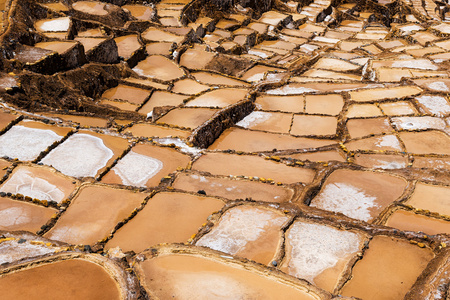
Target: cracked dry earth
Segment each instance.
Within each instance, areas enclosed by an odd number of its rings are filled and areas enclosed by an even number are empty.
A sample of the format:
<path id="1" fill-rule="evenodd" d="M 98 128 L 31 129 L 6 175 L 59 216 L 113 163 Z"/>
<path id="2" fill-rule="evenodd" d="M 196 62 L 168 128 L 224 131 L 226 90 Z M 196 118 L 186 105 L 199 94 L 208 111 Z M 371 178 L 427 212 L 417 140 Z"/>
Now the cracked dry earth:
<path id="1" fill-rule="evenodd" d="M 450 299 L 450 77 L 450 6 L 445 2 L 428 0 L 330 1 L 274 1 L 164 0 L 155 3 L 120 1 L 107 2 L 14 0 L 1 2 L 2 15 L 0 93 L 0 293 L 2 299 L 426 299 Z"/>

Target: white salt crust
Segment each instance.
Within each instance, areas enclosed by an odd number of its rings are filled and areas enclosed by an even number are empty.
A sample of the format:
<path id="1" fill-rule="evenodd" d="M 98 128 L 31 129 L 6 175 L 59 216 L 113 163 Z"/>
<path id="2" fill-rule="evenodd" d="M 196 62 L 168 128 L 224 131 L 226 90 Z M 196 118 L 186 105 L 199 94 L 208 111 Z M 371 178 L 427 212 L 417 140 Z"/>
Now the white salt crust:
<path id="1" fill-rule="evenodd" d="M 444 130 L 447 126 L 446 122 L 442 119 L 435 117 L 424 116 L 422 117 L 402 117 L 392 118 L 392 121 L 397 130 L 418 130 L 433 129 Z"/>
<path id="2" fill-rule="evenodd" d="M 259 111 L 254 111 L 248 115 L 240 121 L 235 124 L 239 126 L 246 128 L 250 128 L 262 123 L 268 120 L 272 117 L 272 113 Z"/>
<path id="3" fill-rule="evenodd" d="M 450 113 L 450 105 L 446 99 L 447 98 L 440 96 L 436 96 L 424 95 L 422 96 L 414 98 L 427 109 L 430 113 L 439 117 L 442 117 Z"/>
<path id="4" fill-rule="evenodd" d="M 295 222 L 288 231 L 287 242 L 290 251 L 289 255 L 291 259 L 286 262 L 289 274 L 297 277 L 302 278 L 314 283 L 314 278 L 319 275 L 324 271 L 335 266 L 340 259 L 347 258 L 349 261 L 360 249 L 360 244 L 362 240 L 362 236 L 352 232 L 339 230 L 332 227 L 320 224 L 315 224 L 299 222 Z"/>
<path id="5" fill-rule="evenodd" d="M 54 201 L 59 203 L 63 200 L 65 196 L 63 192 L 56 186 L 50 183 L 44 179 L 36 177 L 33 173 L 28 170 L 20 169 L 16 169 L 14 173 L 11 178 L 6 181 L 0 189 L 0 191 L 5 192 L 10 192 L 14 194 L 20 194 L 41 200 Z"/>
<path id="6" fill-rule="evenodd" d="M 401 151 L 402 149 L 401 145 L 399 141 L 396 136 L 392 135 L 386 135 L 377 139 L 375 146 L 382 148 L 383 147 L 390 147 L 398 150 Z"/>
<path id="7" fill-rule="evenodd" d="M 19 125 L 15 125 L 4 134 L 0 136 L 0 156 L 7 156 L 11 158 L 16 158 L 22 161 L 32 161 L 38 157 L 41 152 L 46 150 L 51 145 L 55 142 L 61 140 L 63 137 L 51 130 L 31 128 Z"/>
<path id="8" fill-rule="evenodd" d="M 106 147 L 102 139 L 88 134 L 77 133 L 71 136 L 64 142 L 49 153 L 41 162 L 47 165 L 52 166 L 64 174 L 75 177 L 86 177 L 88 176 L 95 177 L 100 169 L 104 167 L 113 156 L 113 151 Z"/>
<path id="9" fill-rule="evenodd" d="M 41 30 L 47 32 L 64 32 L 69 30 L 70 24 L 70 17 L 61 17 L 63 18 L 58 18 L 44 22 L 40 27 Z"/>
<path id="10" fill-rule="evenodd" d="M 16 240 L 11 240 L 0 243 L 0 265 L 6 263 L 10 263 L 14 261 L 17 261 L 24 258 L 31 257 L 35 257 L 51 253 L 54 253 L 56 249 L 47 247 L 43 245 L 35 245 L 31 244 L 27 241 L 23 243 L 19 244 Z"/>
<path id="11" fill-rule="evenodd" d="M 341 213 L 352 218 L 364 221 L 369 221 L 372 217 L 369 210 L 372 208 L 380 207 L 376 202 L 377 198 L 372 196 L 366 195 L 364 191 L 352 185 L 344 183 L 330 183 L 332 184 L 327 184 L 317 197 L 312 200 L 311 206 L 329 211 Z"/>
<path id="12" fill-rule="evenodd" d="M 131 151 L 123 157 L 112 169 L 121 179 L 123 184 L 133 186 L 141 187 L 145 187 L 148 180 L 157 174 L 163 167 L 163 163 L 157 159 Z"/>
<path id="13" fill-rule="evenodd" d="M 253 242 L 260 238 L 266 231 L 272 228 L 279 229 L 289 218 L 269 210 L 252 207 L 237 207 L 231 209 L 224 213 L 219 222 L 210 232 L 199 240 L 195 245 L 208 247 L 212 249 L 224 252 L 231 254 L 235 254 L 244 249 L 249 242 Z"/>

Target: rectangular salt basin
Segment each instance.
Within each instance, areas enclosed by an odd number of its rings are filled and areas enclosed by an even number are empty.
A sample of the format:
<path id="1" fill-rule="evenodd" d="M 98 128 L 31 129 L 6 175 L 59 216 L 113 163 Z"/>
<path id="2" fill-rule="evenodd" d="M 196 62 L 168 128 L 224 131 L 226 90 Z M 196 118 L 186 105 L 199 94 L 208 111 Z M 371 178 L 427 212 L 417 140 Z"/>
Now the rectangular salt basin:
<path id="1" fill-rule="evenodd" d="M 149 291 L 155 291 L 154 295 L 161 299 L 167 299 L 173 296 L 178 299 L 209 299 L 213 300 L 226 299 L 257 299 L 263 297 L 268 300 L 283 299 L 313 300 L 326 299 L 330 297 L 320 290 L 303 282 L 292 283 L 277 277 L 274 272 L 266 273 L 247 264 L 243 265 L 229 260 L 227 261 L 216 255 L 196 253 L 187 253 L 183 251 L 177 251 L 177 253 L 171 253 L 163 249 L 162 253 L 156 256 L 151 256 L 145 253 L 147 258 L 144 262 L 138 262 L 135 267 L 138 276 L 143 279 L 143 285 Z"/>
<path id="2" fill-rule="evenodd" d="M 241 180 L 233 180 L 228 178 L 207 176 L 201 175 L 194 173 L 180 173 L 176 178 L 172 185 L 173 188 L 194 192 L 201 190 L 205 191 L 206 195 L 219 196 L 232 200 L 239 199 L 245 199 L 250 198 L 254 200 L 268 202 L 288 202 L 292 197 L 294 192 L 292 189 L 275 185 L 262 183 L 257 181 Z"/>
<path id="3" fill-rule="evenodd" d="M 297 149 L 303 149 L 318 148 L 336 143 L 336 141 L 324 139 L 317 139 L 301 137 L 296 137 L 288 135 L 259 131 L 247 130 L 235 127 L 231 127 L 224 131 L 209 148 L 210 149 L 226 150 L 230 149 L 247 152 L 270 151 L 274 149 L 280 150 Z"/>
<path id="4" fill-rule="evenodd" d="M 70 137 L 60 145 L 54 149 L 40 161 L 44 164 L 52 166 L 64 174 L 75 177 L 96 177 L 104 171 L 106 167 L 128 147 L 128 141 L 119 137 L 104 135 L 88 131 L 80 131 Z"/>
<path id="5" fill-rule="evenodd" d="M 219 109 L 201 108 L 177 108 L 170 111 L 158 120 L 157 119 L 157 123 L 164 123 L 187 128 L 194 129 L 201 125 L 213 116 Z"/>
<path id="6" fill-rule="evenodd" d="M 248 92 L 248 89 L 228 88 L 223 88 L 221 89 L 215 89 L 211 91 L 208 91 L 201 95 L 187 102 L 186 107 L 215 107 L 222 108 L 236 103 L 245 98 Z"/>
<path id="7" fill-rule="evenodd" d="M 62 217 L 58 219 L 57 223 L 50 231 L 45 234 L 45 237 L 52 239 L 61 241 L 72 244 L 77 244 L 92 245 L 98 241 L 108 236 L 109 234 L 119 222 L 129 217 L 134 209 L 140 206 L 147 194 L 135 192 L 123 189 L 119 189 L 107 186 L 106 185 L 83 185 L 73 199 L 69 207 Z"/>
<path id="8" fill-rule="evenodd" d="M 376 300 L 380 299 L 393 300 L 402 299 L 422 272 L 434 255 L 429 248 L 420 248 L 416 245 L 411 244 L 406 240 L 402 240 L 391 237 L 379 235 L 373 238 L 369 243 L 369 247 L 361 260 L 357 262 L 353 268 L 352 277 L 345 285 L 341 291 L 341 295 L 359 297 L 368 300 Z"/>
<path id="9" fill-rule="evenodd" d="M 197 233 L 198 230 L 207 219 L 210 214 L 221 209 L 225 205 L 222 201 L 216 198 L 180 193 L 171 193 L 163 192 L 157 194 L 151 198 L 143 209 L 132 219 L 115 233 L 113 238 L 106 245 L 107 249 L 119 246 L 124 251 L 131 251 L 140 252 L 154 245 L 162 243 L 186 242 L 192 235 Z"/>
<path id="10" fill-rule="evenodd" d="M 254 130 L 258 130 L 270 132 L 283 133 L 288 133 L 291 126 L 293 114 L 274 112 L 253 111 L 243 119 L 236 123 L 237 126 Z"/>
<path id="11" fill-rule="evenodd" d="M 412 231 L 421 232 L 425 233 L 429 235 L 442 234 L 450 234 L 450 221 L 429 217 L 424 215 L 416 214 L 414 212 L 403 210 L 397 210 L 390 215 L 385 224 L 387 226 L 393 227 L 399 229 L 403 231 Z"/>
<path id="12" fill-rule="evenodd" d="M 413 96 L 420 94 L 423 90 L 419 88 L 414 86 L 399 86 L 401 87 L 369 89 L 357 91 L 353 91 L 349 92 L 351 100 L 358 102 L 364 102 L 377 101 L 389 99 L 395 99 Z"/>
<path id="13" fill-rule="evenodd" d="M 174 171 L 178 168 L 185 168 L 190 161 L 189 156 L 182 154 L 175 150 L 170 148 L 154 146 L 149 144 L 139 144 L 134 147 L 122 158 L 118 162 L 102 179 L 104 183 L 129 185 L 130 186 L 143 187 L 158 186 L 162 177 Z"/>
<path id="14" fill-rule="evenodd" d="M 276 182 L 280 182 L 290 184 L 301 182 L 308 183 L 312 181 L 315 175 L 314 170 L 296 167 L 290 167 L 284 164 L 266 160 L 261 157 L 250 155 L 235 155 L 220 153 L 209 153 L 202 156 L 193 164 L 193 169 L 206 172 L 210 172 L 219 175 L 235 175 L 233 176 L 244 175 L 268 179 L 272 179 Z"/>
<path id="15" fill-rule="evenodd" d="M 446 186 L 435 185 L 418 182 L 415 187 L 414 191 L 412 195 L 405 203 L 411 205 L 416 208 L 427 210 L 438 213 L 442 215 L 450 215 L 450 187 Z"/>
<path id="16" fill-rule="evenodd" d="M 156 125 L 149 123 L 137 123 L 132 126 L 125 129 L 124 133 L 129 133 L 136 137 L 152 138 L 153 137 L 175 137 L 186 138 L 190 136 L 191 132 L 189 131 L 173 128 Z"/>
<path id="17" fill-rule="evenodd" d="M 23 120 L 11 128 L 6 132 L 0 136 L 0 156 L 7 156 L 11 158 L 16 158 L 22 161 L 32 161 L 39 157 L 39 155 L 54 143 L 59 141 L 71 131 L 71 128 L 54 126 L 34 121 Z"/>

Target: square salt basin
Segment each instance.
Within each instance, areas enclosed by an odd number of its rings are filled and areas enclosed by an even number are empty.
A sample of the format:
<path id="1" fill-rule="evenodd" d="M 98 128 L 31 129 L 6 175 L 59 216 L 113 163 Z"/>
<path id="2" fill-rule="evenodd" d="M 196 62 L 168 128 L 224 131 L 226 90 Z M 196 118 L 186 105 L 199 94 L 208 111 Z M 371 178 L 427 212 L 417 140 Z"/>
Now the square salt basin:
<path id="1" fill-rule="evenodd" d="M 124 252 L 129 251 L 140 252 L 154 245 L 162 243 L 186 242 L 192 235 L 197 233 L 202 224 L 207 221 L 208 216 L 214 212 L 218 211 L 226 204 L 220 200 L 215 198 L 181 193 L 171 193 L 163 192 L 157 194 L 151 198 L 143 209 L 134 217 L 116 232 L 113 237 L 105 246 L 106 249 L 120 247 Z"/>
<path id="2" fill-rule="evenodd" d="M 88 131 L 79 131 L 70 137 L 44 157 L 41 161 L 44 164 L 52 166 L 63 174 L 74 177 L 96 177 L 101 174 L 112 161 L 125 151 L 128 146 L 128 141 L 119 137 L 104 135 Z"/>
<path id="3" fill-rule="evenodd" d="M 185 168 L 190 161 L 189 156 L 182 154 L 175 150 L 170 148 L 154 146 L 147 144 L 139 144 L 134 147 L 122 158 L 118 162 L 102 179 L 101 182 L 112 184 L 120 184 L 139 187 L 146 187 L 157 186 L 163 176 L 175 171 L 178 167 Z"/>
<path id="4" fill-rule="evenodd" d="M 324 136 L 335 135 L 337 130 L 337 121 L 338 121 L 336 117 L 326 116 L 299 115 L 294 115 L 291 129 L 290 130 L 290 134 L 295 135 L 309 135 Z"/>
<path id="5" fill-rule="evenodd" d="M 321 288 L 333 293 L 338 284 L 343 278 L 351 267 L 351 263 L 357 259 L 357 255 L 361 253 L 367 237 L 361 232 L 346 230 L 340 230 L 334 227 L 323 224 L 309 222 L 301 219 L 292 224 L 286 233 L 286 256 L 281 267 L 282 271 L 296 277 L 305 279 Z"/>
<path id="6" fill-rule="evenodd" d="M 390 116 L 391 116 L 412 115 L 417 113 L 416 109 L 414 107 L 410 102 L 406 101 L 397 101 L 399 102 L 387 103 L 382 103 L 381 102 L 380 107 L 385 115 Z"/>
<path id="7" fill-rule="evenodd" d="M 139 113 L 146 114 L 147 116 L 152 113 L 154 108 L 156 107 L 173 106 L 173 107 L 181 105 L 189 96 L 174 93 L 166 91 L 154 91 L 151 96 L 149 100 L 139 109 Z"/>
<path id="8" fill-rule="evenodd" d="M 405 179 L 384 173 L 371 172 L 341 169 L 331 173 L 324 183 L 320 192 L 311 202 L 310 206 L 329 211 L 343 214 L 348 217 L 368 222 L 373 222 L 383 210 L 393 202 L 399 199 L 407 185 L 407 181 Z"/>
<path id="9" fill-rule="evenodd" d="M 439 154 L 450 155 L 450 137 L 446 134 L 440 131 L 432 130 L 427 131 L 417 132 L 400 132 L 399 136 L 405 145 L 407 152 L 417 154 Z"/>
<path id="10" fill-rule="evenodd" d="M 136 137 L 152 138 L 155 137 L 175 137 L 186 138 L 190 136 L 191 132 L 184 130 L 161 126 L 148 123 L 138 123 L 124 130 L 125 133 L 129 133 Z"/>
<path id="11" fill-rule="evenodd" d="M 252 85 L 251 84 L 245 81 L 234 78 L 230 76 L 226 76 L 210 72 L 200 71 L 195 71 L 197 72 L 192 72 L 190 73 L 198 82 L 209 85 L 230 86 L 244 86 L 249 87 Z"/>
<path id="12" fill-rule="evenodd" d="M 42 225 L 46 224 L 54 214 L 58 214 L 58 210 L 41 206 L 30 203 L 18 201 L 7 198 L 0 197 L 0 230 L 11 231 L 23 230 L 25 231 L 36 232 L 40 230 Z"/>
<path id="13" fill-rule="evenodd" d="M 346 126 L 351 138 L 357 138 L 367 136 L 393 132 L 394 131 L 389 122 L 389 118 L 383 117 L 381 118 L 359 119 L 352 119 L 348 120 Z"/>
<path id="14" fill-rule="evenodd" d="M 397 155 L 375 154 L 363 154 L 357 153 L 359 154 L 355 154 L 354 163 L 368 168 L 381 169 L 400 169 L 408 167 L 408 157 L 405 155 Z"/>
<path id="15" fill-rule="evenodd" d="M 442 234 L 450 234 L 450 221 L 442 219 L 435 218 L 415 213 L 411 211 L 401 210 L 397 210 L 390 215 L 385 224 L 387 226 L 393 227 L 399 229 L 403 231 L 409 231 L 422 232 L 429 235 Z"/>
<path id="16" fill-rule="evenodd" d="M 352 141 L 345 143 L 346 148 L 351 151 L 357 151 L 361 150 L 363 151 L 367 150 L 378 151 L 404 151 L 402 146 L 399 140 L 396 135 L 389 134 L 381 136 L 374 137 L 370 137 Z"/>
<path id="17" fill-rule="evenodd" d="M 348 106 L 347 111 L 345 114 L 346 119 L 347 118 L 354 118 L 369 117 L 373 117 L 382 116 L 383 114 L 381 110 L 377 105 L 373 104 L 352 104 Z"/>
<path id="18" fill-rule="evenodd" d="M 51 201 L 59 203 L 68 198 L 77 186 L 75 181 L 71 178 L 63 175 L 57 172 L 53 169 L 46 166 L 20 165 L 14 169 L 8 180 L 3 183 L 0 188 L 0 192 L 19 194 L 44 201 Z"/>
<path id="19" fill-rule="evenodd" d="M 436 212 L 442 215 L 450 215 L 450 187 L 446 186 L 433 185 L 420 182 L 417 182 L 414 191 L 410 198 L 406 202 L 406 203 L 416 208 Z"/>
<path id="20" fill-rule="evenodd" d="M 402 240 L 391 237 L 379 235 L 374 237 L 369 243 L 369 247 L 365 252 L 363 258 L 354 265 L 352 272 L 352 277 L 344 286 L 340 293 L 345 296 L 352 296 L 361 298 L 367 300 L 392 299 L 393 300 L 402 299 L 434 256 L 433 252 L 428 248 L 420 248 L 406 240 Z"/>
<path id="21" fill-rule="evenodd" d="M 389 99 L 397 99 L 401 98 L 414 96 L 420 94 L 423 90 L 415 86 L 400 86 L 398 87 L 369 89 L 349 92 L 352 101 L 361 102 L 379 101 Z"/>
<path id="22" fill-rule="evenodd" d="M 280 243 L 282 233 L 281 228 L 290 218 L 281 212 L 261 207 L 242 205 L 230 209 L 223 213 L 219 220 L 210 231 L 196 242 L 196 245 L 210 248 L 219 251 L 253 260 L 263 264 L 268 265 L 274 258 Z"/>
<path id="23" fill-rule="evenodd" d="M 33 121 L 23 120 L 11 128 L 6 132 L 0 136 L 0 156 L 7 156 L 11 158 L 16 158 L 22 161 L 32 161 L 38 158 L 41 153 L 54 143 L 60 141 L 73 129 L 65 127 L 59 127 Z"/>
<path id="24" fill-rule="evenodd" d="M 164 123 L 187 128 L 194 129 L 206 122 L 209 119 L 218 111 L 218 109 L 202 108 L 177 108 L 170 111 L 166 114 L 157 120 L 157 123 Z"/>
<path id="25" fill-rule="evenodd" d="M 237 176 L 241 175 L 257 177 L 267 179 L 271 179 L 276 182 L 280 182 L 288 184 L 299 183 L 297 182 L 311 183 L 315 176 L 315 172 L 309 169 L 297 167 L 291 167 L 284 164 L 264 159 L 263 157 L 248 155 L 236 155 L 220 153 L 209 153 L 200 157 L 193 165 L 193 169 L 217 175 L 223 175 L 227 176 L 232 175 Z"/>
<path id="26" fill-rule="evenodd" d="M 300 137 L 296 137 L 284 134 L 247 130 L 235 127 L 231 127 L 224 131 L 209 148 L 213 150 L 226 150 L 230 149 L 247 152 L 271 151 L 274 149 L 280 150 L 299 149 L 313 149 L 337 143 L 336 141 L 323 139 L 317 139 Z"/>
<path id="27" fill-rule="evenodd" d="M 207 92 L 187 102 L 186 107 L 215 107 L 222 108 L 236 103 L 245 98 L 248 92 L 248 89 L 228 88 L 222 88 L 220 89 L 216 89 L 211 91 L 207 91 Z"/>
<path id="28" fill-rule="evenodd" d="M 120 84 L 113 88 L 107 90 L 102 94 L 102 98 L 105 98 L 111 100 L 120 100 L 129 102 L 136 105 L 140 105 L 145 102 L 150 95 L 151 91 L 126 85 Z"/>
<path id="29" fill-rule="evenodd" d="M 284 133 L 288 133 L 291 125 L 292 119 L 292 114 L 283 113 L 275 112 L 270 112 L 254 111 L 248 115 L 235 125 L 254 130 L 259 130 L 271 132 Z"/>
<path id="30" fill-rule="evenodd" d="M 340 113 L 344 105 L 344 100 L 342 96 L 338 94 L 328 94 L 324 95 L 305 95 L 305 112 L 309 114 L 323 114 L 335 116 Z"/>
<path id="31" fill-rule="evenodd" d="M 185 78 L 187 79 L 182 79 L 175 82 L 171 90 L 171 91 L 175 93 L 179 93 L 189 95 L 194 95 L 210 89 L 212 87 L 199 83 L 193 79 Z"/>
<path id="32" fill-rule="evenodd" d="M 133 69 L 138 75 L 149 78 L 156 79 L 164 81 L 169 81 L 177 79 L 185 75 L 184 71 L 174 62 L 163 56 L 159 55 L 151 55 L 144 60 L 139 62 Z"/>
<path id="33" fill-rule="evenodd" d="M 277 111 L 286 112 L 299 113 L 303 112 L 304 108 L 304 95 L 284 96 L 261 95 L 257 97 L 256 96 L 255 105 L 259 110 L 268 111 Z"/>
<path id="34" fill-rule="evenodd" d="M 237 180 L 233 180 L 222 177 L 218 177 L 206 176 L 193 173 L 189 174 L 185 173 L 180 173 L 176 178 L 172 186 L 174 188 L 192 192 L 197 192 L 201 190 L 205 191 L 207 195 L 214 196 L 218 196 L 232 200 L 239 199 L 244 199 L 251 198 L 252 200 L 268 202 L 275 202 L 279 203 L 283 202 L 287 202 L 292 199 L 294 192 L 292 189 L 280 186 L 262 183 L 257 181 Z"/>
<path id="35" fill-rule="evenodd" d="M 71 244 L 76 244 L 93 245 L 98 241 L 108 236 L 117 224 L 130 216 L 133 210 L 139 207 L 148 194 L 145 194 L 107 186 L 87 184 L 81 187 L 71 202 L 70 206 L 61 217 L 53 228 L 43 236 L 47 238 L 62 241 Z"/>

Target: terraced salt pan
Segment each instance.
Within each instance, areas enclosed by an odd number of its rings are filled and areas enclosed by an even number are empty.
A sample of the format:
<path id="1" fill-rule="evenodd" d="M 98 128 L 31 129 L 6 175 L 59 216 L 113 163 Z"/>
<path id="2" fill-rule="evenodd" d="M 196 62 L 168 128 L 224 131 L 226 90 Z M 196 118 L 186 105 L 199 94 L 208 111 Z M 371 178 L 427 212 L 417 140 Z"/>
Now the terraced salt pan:
<path id="1" fill-rule="evenodd" d="M 424 109 L 427 113 L 430 113 L 439 117 L 450 114 L 450 105 L 446 98 L 441 96 L 428 95 L 424 95 L 415 98 Z"/>
<path id="2" fill-rule="evenodd" d="M 47 165 L 52 166 L 64 174 L 75 177 L 86 177 L 88 176 L 95 177 L 99 170 L 104 167 L 113 156 L 113 151 L 107 147 L 105 145 L 102 139 L 88 134 L 78 133 L 71 136 L 63 143 L 48 154 L 41 162 Z"/>
<path id="3" fill-rule="evenodd" d="M 232 104 L 236 103 L 241 100 L 245 98 L 245 97 L 248 92 L 246 89 L 227 88 L 223 89 L 216 89 L 205 93 L 188 102 L 185 106 L 198 107 L 225 107 Z"/>
<path id="4" fill-rule="evenodd" d="M 163 166 L 163 162 L 157 159 L 143 155 L 131 151 L 123 158 L 122 158 L 112 170 L 121 178 L 123 184 L 128 185 L 141 187 L 145 187 L 146 182 L 161 170 Z"/>
<path id="5" fill-rule="evenodd" d="M 437 129 L 444 130 L 447 126 L 445 121 L 442 118 L 424 116 L 422 117 L 399 117 L 391 119 L 394 126 L 399 130 L 416 130 Z"/>
<path id="6" fill-rule="evenodd" d="M 363 235 L 348 231 L 339 230 L 335 228 L 321 224 L 316 224 L 298 221 L 289 228 L 287 235 L 287 248 L 286 259 L 281 268 L 291 275 L 305 279 L 327 290 L 332 292 L 341 274 L 345 269 L 348 262 L 362 247 Z"/>
<path id="7" fill-rule="evenodd" d="M 198 241 L 196 245 L 206 247 L 234 255 L 238 255 L 264 263 L 268 264 L 275 254 L 281 232 L 280 231 L 281 227 L 289 218 L 270 210 L 249 206 L 240 206 L 226 211 L 212 230 Z"/>
<path id="8" fill-rule="evenodd" d="M 42 151 L 46 150 L 49 146 L 63 138 L 63 137 L 51 130 L 26 127 L 21 125 L 15 125 L 0 137 L 0 156 L 7 156 L 12 158 L 16 158 L 22 161 L 32 161 L 37 158 Z"/>

